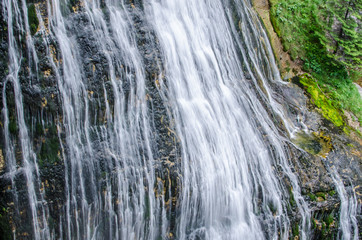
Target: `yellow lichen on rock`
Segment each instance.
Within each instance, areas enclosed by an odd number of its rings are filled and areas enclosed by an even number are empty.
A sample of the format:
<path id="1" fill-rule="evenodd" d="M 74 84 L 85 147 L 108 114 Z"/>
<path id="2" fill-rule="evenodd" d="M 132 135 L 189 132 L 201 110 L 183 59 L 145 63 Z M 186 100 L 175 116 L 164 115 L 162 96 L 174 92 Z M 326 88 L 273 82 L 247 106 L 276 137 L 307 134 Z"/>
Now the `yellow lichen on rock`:
<path id="1" fill-rule="evenodd" d="M 48 69 L 43 72 L 43 73 L 45 77 L 50 77 L 51 75 L 51 69 Z"/>
<path id="2" fill-rule="evenodd" d="M 2 172 L 5 168 L 5 161 L 3 156 L 2 149 L 0 149 L 0 172 Z"/>
<path id="3" fill-rule="evenodd" d="M 47 99 L 44 97 L 43 96 L 41 105 L 44 109 L 47 105 Z"/>

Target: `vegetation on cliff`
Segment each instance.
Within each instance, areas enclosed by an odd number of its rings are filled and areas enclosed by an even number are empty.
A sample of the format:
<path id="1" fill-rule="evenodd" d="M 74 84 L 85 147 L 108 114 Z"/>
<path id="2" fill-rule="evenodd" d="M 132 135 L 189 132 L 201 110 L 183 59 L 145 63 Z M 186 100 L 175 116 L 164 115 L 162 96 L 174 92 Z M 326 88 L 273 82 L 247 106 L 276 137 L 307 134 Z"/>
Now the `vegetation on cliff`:
<path id="1" fill-rule="evenodd" d="M 359 12 L 362 7 L 362 0 L 307 0 L 303 1 L 295 0 L 270 0 L 271 6 L 270 17 L 275 30 L 278 35 L 282 40 L 284 50 L 289 52 L 293 60 L 300 59 L 303 63 L 303 69 L 307 72 L 311 73 L 313 81 L 304 81 L 302 85 L 308 85 L 309 92 L 312 96 L 317 106 L 321 108 L 319 102 L 312 93 L 318 92 L 318 96 L 323 96 L 322 102 L 328 101 L 327 105 L 341 112 L 345 110 L 352 112 L 357 120 L 362 124 L 362 101 L 358 91 L 352 82 L 361 79 L 362 75 L 362 43 L 361 16 Z M 324 112 L 322 113 L 339 127 L 341 123 L 339 116 L 336 122 L 335 113 L 332 114 L 334 118 L 329 118 L 330 113 Z"/>
<path id="2" fill-rule="evenodd" d="M 34 4 L 31 4 L 28 8 L 28 20 L 30 28 L 30 31 L 33 36 L 36 32 L 39 24 L 39 21 L 36 14 L 36 9 Z"/>

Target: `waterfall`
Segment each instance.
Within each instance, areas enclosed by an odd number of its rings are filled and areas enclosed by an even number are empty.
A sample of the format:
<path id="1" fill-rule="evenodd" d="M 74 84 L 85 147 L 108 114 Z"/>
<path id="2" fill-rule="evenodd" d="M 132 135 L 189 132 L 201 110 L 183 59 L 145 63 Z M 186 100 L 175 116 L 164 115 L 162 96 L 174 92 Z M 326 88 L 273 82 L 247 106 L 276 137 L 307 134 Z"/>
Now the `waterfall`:
<path id="1" fill-rule="evenodd" d="M 260 211 L 264 212 L 270 236 L 277 238 L 277 231 L 288 229 L 288 220 L 282 197 L 285 193 L 272 168 L 273 164 L 282 163 L 286 171 L 291 175 L 280 141 L 262 106 L 253 92 L 255 85 L 247 83 L 243 73 L 242 64 L 255 69 L 255 73 L 249 72 L 255 84 L 257 78 L 265 82 L 267 76 L 277 78 L 268 67 L 264 73 L 262 62 L 258 64 L 257 53 L 253 52 L 247 56 L 244 50 L 233 44 L 233 25 L 231 13 L 226 11 L 221 1 L 206 2 L 202 1 L 174 2 L 162 1 L 153 1 L 146 11 L 157 32 L 164 54 L 166 86 L 163 90 L 171 103 L 173 113 L 175 117 L 177 132 L 182 144 L 182 175 L 184 176 L 180 220 L 177 236 L 184 240 L 189 234 L 192 239 L 263 239 L 260 218 L 255 212 Z M 260 43 L 250 41 L 246 43 L 250 49 L 259 48 L 269 65 L 268 57 L 263 50 Z M 274 205 L 278 216 L 274 216 L 267 205 Z M 264 202 L 260 205 L 254 201 L 259 193 Z M 289 233 L 281 232 L 281 238 L 286 238 Z M 262 132 L 268 135 L 268 139 L 263 139 Z M 251 25 L 250 30 L 256 30 L 255 26 Z M 251 20 L 246 25 L 253 24 Z M 240 60 L 238 54 L 243 55 Z M 257 127 L 261 131 L 254 131 Z M 263 142 L 270 142 L 271 146 Z M 275 156 L 271 156 L 273 149 Z"/>
<path id="2" fill-rule="evenodd" d="M 340 209 L 341 213 L 339 222 L 340 228 L 338 239 L 349 239 L 358 240 L 358 226 L 356 217 L 357 215 L 357 210 L 358 206 L 355 193 L 348 195 L 341 179 L 335 169 L 331 169 L 333 180 L 335 183 L 338 194 L 341 200 L 341 205 Z"/>
<path id="3" fill-rule="evenodd" d="M 268 37 L 248 0 L 160 0 L 136 1 L 90 0 L 85 1 L 41 0 L 33 4 L 39 24 L 34 35 L 28 15 L 28 1 L 2 0 L 3 15 L 7 24 L 8 48 L 8 72 L 2 86 L 2 112 L 6 172 L 0 177 L 10 181 L 14 209 L 18 209 L 13 218 L 14 226 L 27 225 L 23 228 L 13 228 L 13 238 L 36 239 L 279 239 L 293 238 L 291 231 L 297 221 L 300 239 L 310 239 L 312 211 L 302 192 L 299 179 L 293 168 L 288 148 L 289 140 L 300 129 L 290 121 L 281 103 L 282 99 L 272 86 L 286 84 L 281 80 Z M 357 199 L 347 194 L 336 172 L 331 172 L 342 202 L 340 239 L 358 239 L 357 214 Z M 26 85 L 45 95 L 32 105 L 25 101 Z M 46 178 L 44 169 L 54 176 L 54 182 Z"/>
<path id="4" fill-rule="evenodd" d="M 14 33 L 13 24 L 25 32 L 18 38 L 22 38 L 30 35 L 29 27 L 27 22 L 26 5 L 25 1 L 21 1 L 22 6 L 20 7 L 17 2 L 5 1 L 3 3 L 4 9 L 6 9 L 8 25 L 8 36 L 9 40 L 8 51 L 9 57 L 8 74 L 4 82 L 3 95 L 3 113 L 5 125 L 4 131 L 5 136 L 6 159 L 8 170 L 8 176 L 11 180 L 13 188 L 16 189 L 15 180 L 16 174 L 25 179 L 29 209 L 31 213 L 32 225 L 34 232 L 34 240 L 49 238 L 48 226 L 46 219 L 47 209 L 44 204 L 43 192 L 39 190 L 40 186 L 38 185 L 39 171 L 35 153 L 32 148 L 27 127 L 25 122 L 23 102 L 19 77 L 20 62 L 25 57 L 31 57 L 32 49 L 33 51 L 31 38 L 26 40 L 30 50 L 24 56 L 18 51 L 19 47 L 16 41 L 16 36 Z M 15 147 L 9 133 L 9 117 L 6 98 L 6 89 L 9 84 L 12 87 L 16 111 L 18 134 L 22 161 L 18 168 L 15 157 Z M 22 9 L 25 17 L 23 21 L 21 17 L 21 13 L 20 9 Z M 15 194 L 14 199 L 18 202 L 18 197 L 15 189 Z M 12 23 L 14 19 L 16 22 Z"/>

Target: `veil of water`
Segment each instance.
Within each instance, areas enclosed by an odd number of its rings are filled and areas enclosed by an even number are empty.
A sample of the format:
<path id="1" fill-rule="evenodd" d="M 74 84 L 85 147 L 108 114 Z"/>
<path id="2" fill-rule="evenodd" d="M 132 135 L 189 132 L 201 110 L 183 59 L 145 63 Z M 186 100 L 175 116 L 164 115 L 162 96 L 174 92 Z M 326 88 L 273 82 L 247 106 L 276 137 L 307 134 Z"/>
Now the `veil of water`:
<path id="1" fill-rule="evenodd" d="M 293 173 L 285 143 L 296 129 L 287 119 L 271 85 L 282 84 L 267 37 L 249 2 L 245 0 L 159 0 L 137 1 L 90 0 L 77 2 L 69 11 L 71 1 L 49 0 L 35 4 L 39 25 L 36 35 L 31 35 L 26 1 L 2 0 L 3 13 L 8 25 L 9 70 L 2 93 L 6 165 L 8 170 L 4 176 L 11 181 L 15 206 L 21 205 L 17 191 L 17 178 L 21 175 L 26 183 L 28 218 L 32 223 L 29 239 L 284 239 L 290 238 L 291 219 L 288 210 L 289 198 L 293 198 L 298 209 L 300 238 L 308 240 L 311 229 L 311 211 L 301 195 L 297 176 Z M 59 142 L 58 157 L 64 170 L 62 192 L 63 199 L 56 217 L 51 214 L 51 207 L 40 176 L 40 160 L 32 138 L 24 111 L 20 67 L 24 58 L 28 59 L 29 73 L 35 83 L 42 79 L 41 58 L 45 58 L 54 78 L 60 105 L 53 119 L 42 117 L 41 126 L 45 130 L 50 122 L 54 122 L 55 141 Z M 342 215 L 340 237 L 344 239 L 359 238 L 356 217 L 356 197 L 348 198 L 338 176 L 333 174 L 342 203 L 341 208 Z M 177 171 L 160 166 L 160 159 L 164 159 L 159 124 L 168 124 L 165 136 L 171 140 L 169 166 L 173 166 Z M 18 137 L 12 137 L 9 131 L 10 118 L 7 87 L 12 89 L 16 110 Z M 158 121 L 156 110 L 160 105 L 164 110 L 164 115 Z M 22 161 L 18 163 L 16 156 L 19 145 Z M 285 135 L 281 134 L 280 123 L 284 126 Z M 36 44 L 44 46 L 41 51 L 37 50 Z"/>

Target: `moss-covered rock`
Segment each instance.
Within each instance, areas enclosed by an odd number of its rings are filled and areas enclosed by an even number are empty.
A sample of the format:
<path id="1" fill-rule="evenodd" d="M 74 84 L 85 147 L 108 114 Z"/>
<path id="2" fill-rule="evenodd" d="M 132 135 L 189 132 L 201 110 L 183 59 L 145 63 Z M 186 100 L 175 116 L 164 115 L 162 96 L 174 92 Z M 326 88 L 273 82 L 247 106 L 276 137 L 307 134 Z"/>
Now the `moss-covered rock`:
<path id="1" fill-rule="evenodd" d="M 317 81 L 310 75 L 308 74 L 304 74 L 300 76 L 299 77 L 299 83 L 304 86 L 304 89 L 309 93 L 311 98 L 311 102 L 315 104 L 320 110 L 323 116 L 327 119 L 331 121 L 335 126 L 340 127 L 344 125 L 344 120 L 340 111 L 333 104 L 333 103 L 329 97 L 322 91 L 318 85 Z"/>
<path id="2" fill-rule="evenodd" d="M 17 135 L 18 130 L 17 123 L 15 119 L 13 118 L 11 118 L 9 122 L 8 128 L 10 133 L 15 135 L 16 133 Z"/>
<path id="3" fill-rule="evenodd" d="M 36 12 L 35 6 L 36 5 L 32 4 L 28 7 L 28 21 L 30 29 L 31 34 L 34 35 L 37 31 L 39 23 L 39 21 L 37 17 Z"/>
<path id="4" fill-rule="evenodd" d="M 292 233 L 293 237 L 295 237 L 299 236 L 299 226 L 296 222 L 292 227 Z"/>
<path id="5" fill-rule="evenodd" d="M 43 139 L 39 154 L 38 155 L 38 160 L 41 167 L 45 165 L 45 164 L 49 164 L 52 165 L 57 163 L 60 159 L 59 153 L 60 151 L 60 145 L 58 137 L 57 132 L 56 126 L 50 126 L 49 128 L 45 130 L 46 132 L 46 137 Z"/>
<path id="6" fill-rule="evenodd" d="M 10 227 L 8 216 L 8 211 L 5 207 L 1 207 L 0 212 L 0 239 L 5 240 L 11 240 L 12 238 L 11 225 Z"/>

